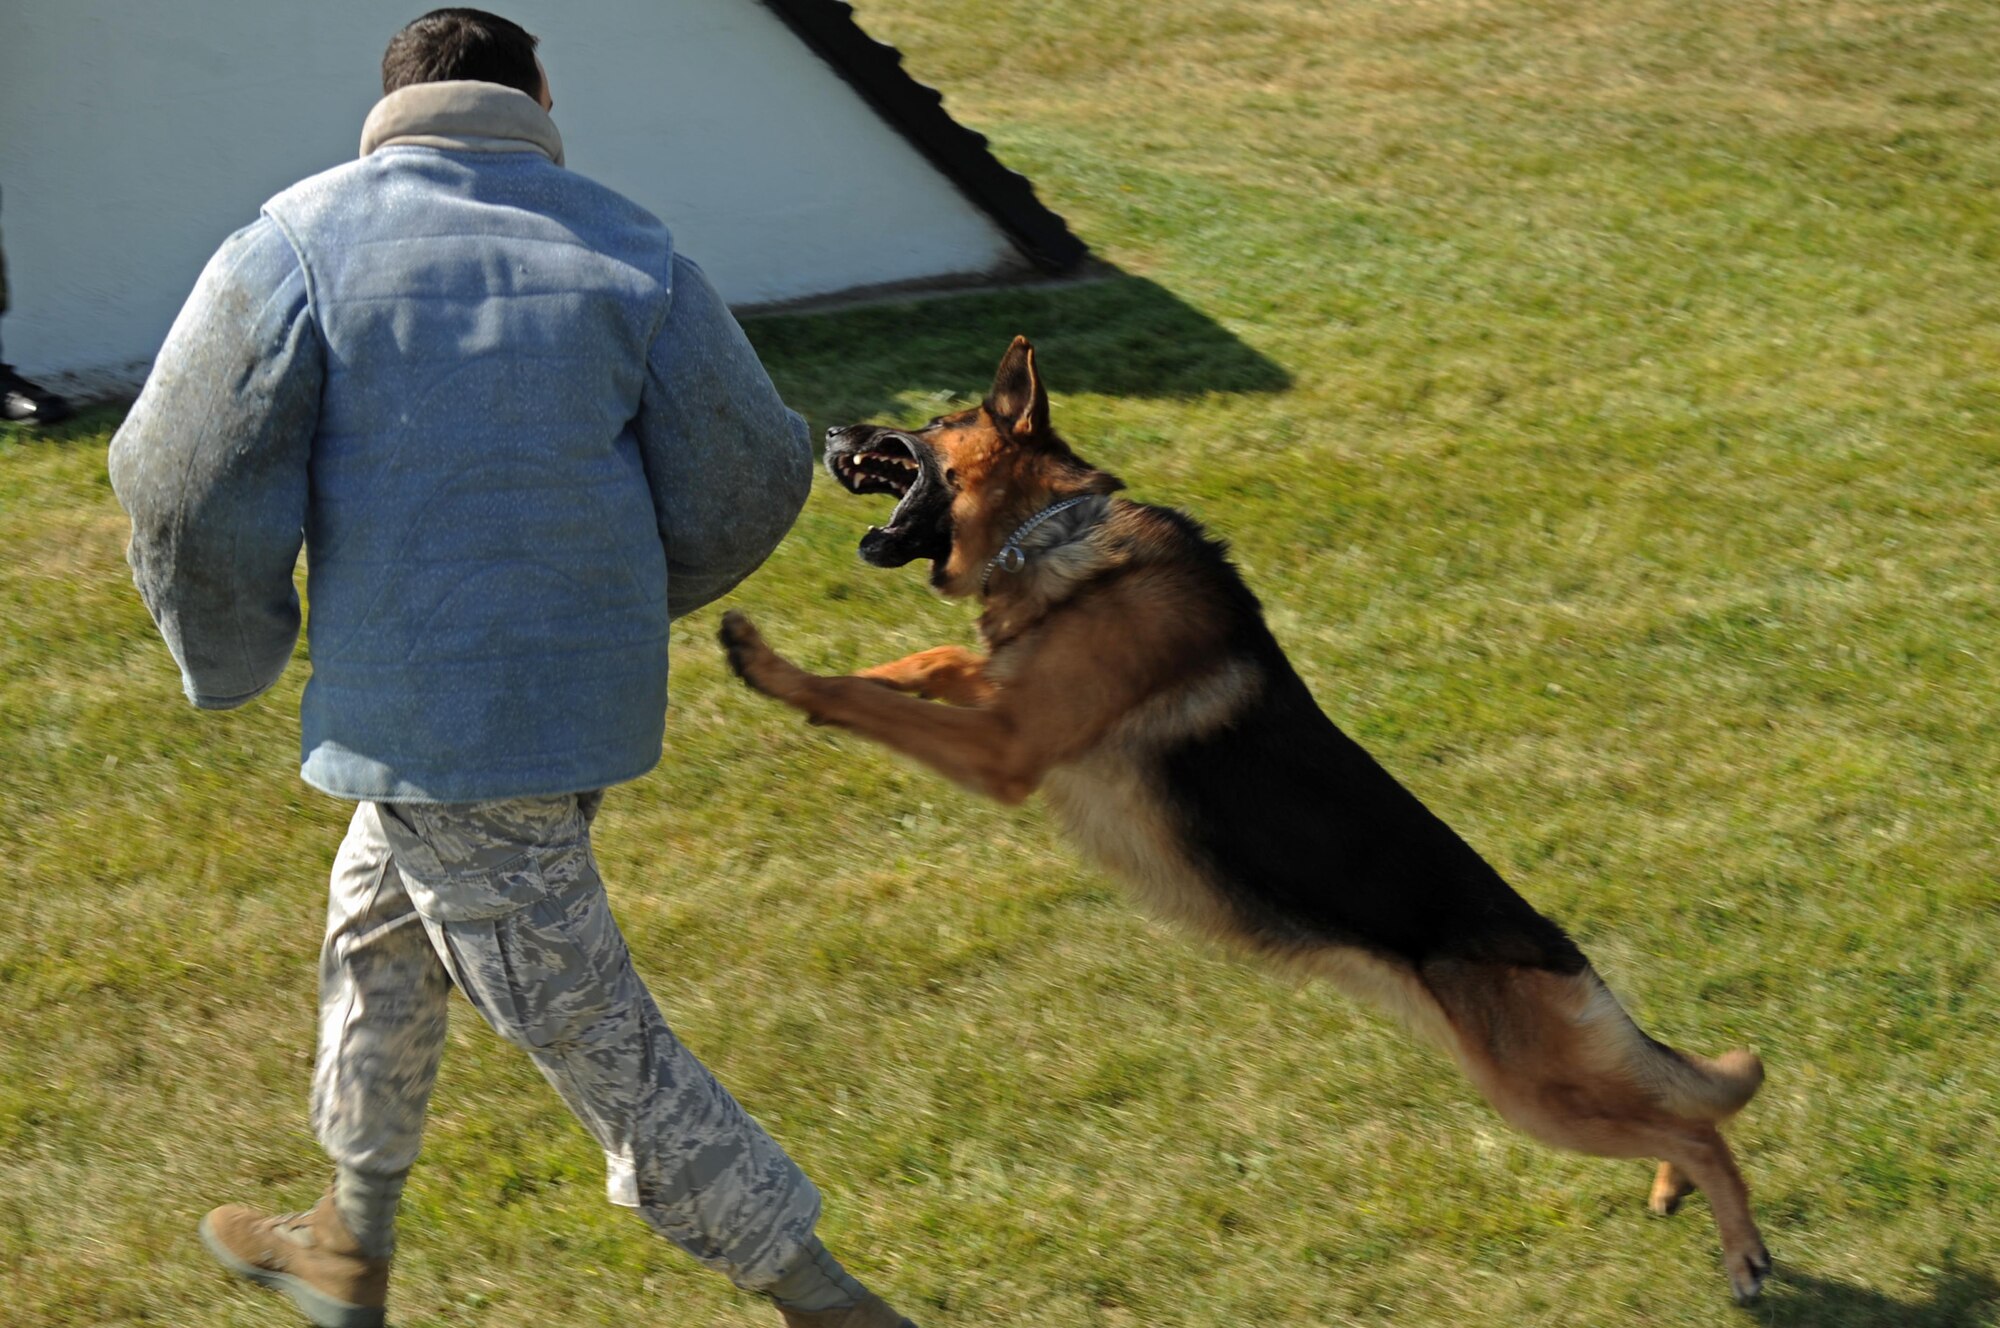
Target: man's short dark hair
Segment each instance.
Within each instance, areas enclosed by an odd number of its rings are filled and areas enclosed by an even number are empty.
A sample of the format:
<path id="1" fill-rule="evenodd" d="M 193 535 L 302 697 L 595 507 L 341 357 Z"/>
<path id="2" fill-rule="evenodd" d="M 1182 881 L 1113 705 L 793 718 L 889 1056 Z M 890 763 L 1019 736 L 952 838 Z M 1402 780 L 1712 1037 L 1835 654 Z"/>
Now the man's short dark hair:
<path id="1" fill-rule="evenodd" d="M 511 21 L 479 9 L 456 7 L 436 9 L 410 22 L 393 36 L 382 61 L 384 95 L 411 84 L 452 80 L 475 80 L 505 85 L 539 99 L 544 84 L 534 53 L 539 40 Z"/>

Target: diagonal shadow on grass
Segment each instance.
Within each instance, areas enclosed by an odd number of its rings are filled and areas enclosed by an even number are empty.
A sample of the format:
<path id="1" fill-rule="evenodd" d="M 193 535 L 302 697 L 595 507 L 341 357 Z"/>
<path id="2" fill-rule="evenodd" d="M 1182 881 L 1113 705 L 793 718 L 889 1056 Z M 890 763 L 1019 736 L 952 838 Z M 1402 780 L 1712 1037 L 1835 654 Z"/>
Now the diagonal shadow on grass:
<path id="1" fill-rule="evenodd" d="M 1775 1328 L 1987 1328 L 2000 1320 L 2000 1285 L 1989 1272 L 1948 1261 L 1933 1277 L 1927 1301 L 1901 1300 L 1864 1287 L 1815 1276 L 1780 1265 L 1769 1295 L 1751 1311 L 1757 1323 Z"/>
<path id="2" fill-rule="evenodd" d="M 909 395 L 968 398 L 982 393 L 1012 336 L 1023 333 L 1036 343 L 1051 390 L 1121 396 L 1187 398 L 1212 393 L 1266 393 L 1286 390 L 1293 380 L 1283 368 L 1159 284 L 1116 272 L 1102 279 L 954 295 L 817 314 L 766 314 L 746 319 L 746 329 L 786 400 L 813 411 L 818 426 L 932 410 L 908 405 Z"/>
<path id="3" fill-rule="evenodd" d="M 811 411 L 816 427 L 886 416 L 929 415 L 936 406 L 908 404 L 910 396 L 970 400 L 983 392 L 1012 336 L 1023 333 L 1036 343 L 1051 390 L 1127 397 L 1193 398 L 1212 393 L 1273 393 L 1287 390 L 1293 381 L 1287 370 L 1157 283 L 1099 264 L 1100 277 L 913 298 L 823 312 L 746 314 L 742 323 L 784 397 L 796 409 Z M 80 411 L 77 419 L 54 429 L 4 428 L 0 441 L 47 444 L 92 435 L 118 422 L 128 401 L 114 401 Z"/>

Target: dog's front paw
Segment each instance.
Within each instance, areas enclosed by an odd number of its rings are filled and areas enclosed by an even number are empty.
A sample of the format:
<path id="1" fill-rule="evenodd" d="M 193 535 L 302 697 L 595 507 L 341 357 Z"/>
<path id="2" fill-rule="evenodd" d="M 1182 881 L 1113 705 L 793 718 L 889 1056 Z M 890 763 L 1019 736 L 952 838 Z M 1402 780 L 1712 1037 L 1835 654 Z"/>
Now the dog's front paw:
<path id="1" fill-rule="evenodd" d="M 723 614 L 718 635 L 732 671 L 752 689 L 779 700 L 793 700 L 805 675 L 771 649 L 747 616 L 731 609 Z"/>

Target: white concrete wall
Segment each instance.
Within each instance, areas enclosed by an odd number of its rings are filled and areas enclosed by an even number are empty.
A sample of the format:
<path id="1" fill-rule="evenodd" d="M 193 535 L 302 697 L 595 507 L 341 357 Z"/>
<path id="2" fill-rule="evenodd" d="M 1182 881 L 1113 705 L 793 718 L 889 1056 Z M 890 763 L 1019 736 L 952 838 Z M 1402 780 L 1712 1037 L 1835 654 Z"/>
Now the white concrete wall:
<path id="1" fill-rule="evenodd" d="M 379 94 L 379 58 L 391 34 L 432 0 L 0 0 L 0 215 L 15 307 L 0 326 L 7 358 L 31 373 L 125 369 L 151 358 L 207 257 L 271 195 L 297 179 L 353 157 L 364 116 Z M 1020 258 L 1002 232 L 756 0 L 496 0 L 490 6 L 538 34 L 570 166 L 623 192 L 662 217 L 734 305 L 760 304 L 1016 266 Z"/>

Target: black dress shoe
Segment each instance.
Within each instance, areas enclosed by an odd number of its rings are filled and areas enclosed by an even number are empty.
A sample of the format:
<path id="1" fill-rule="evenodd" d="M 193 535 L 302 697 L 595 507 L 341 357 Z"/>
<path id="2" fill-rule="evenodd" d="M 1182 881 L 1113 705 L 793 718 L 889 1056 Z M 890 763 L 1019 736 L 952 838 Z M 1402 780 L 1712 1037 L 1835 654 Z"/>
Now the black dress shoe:
<path id="1" fill-rule="evenodd" d="M 50 424 L 69 418 L 73 412 L 68 400 L 21 377 L 9 366 L 0 363 L 0 419 L 13 423 Z"/>

